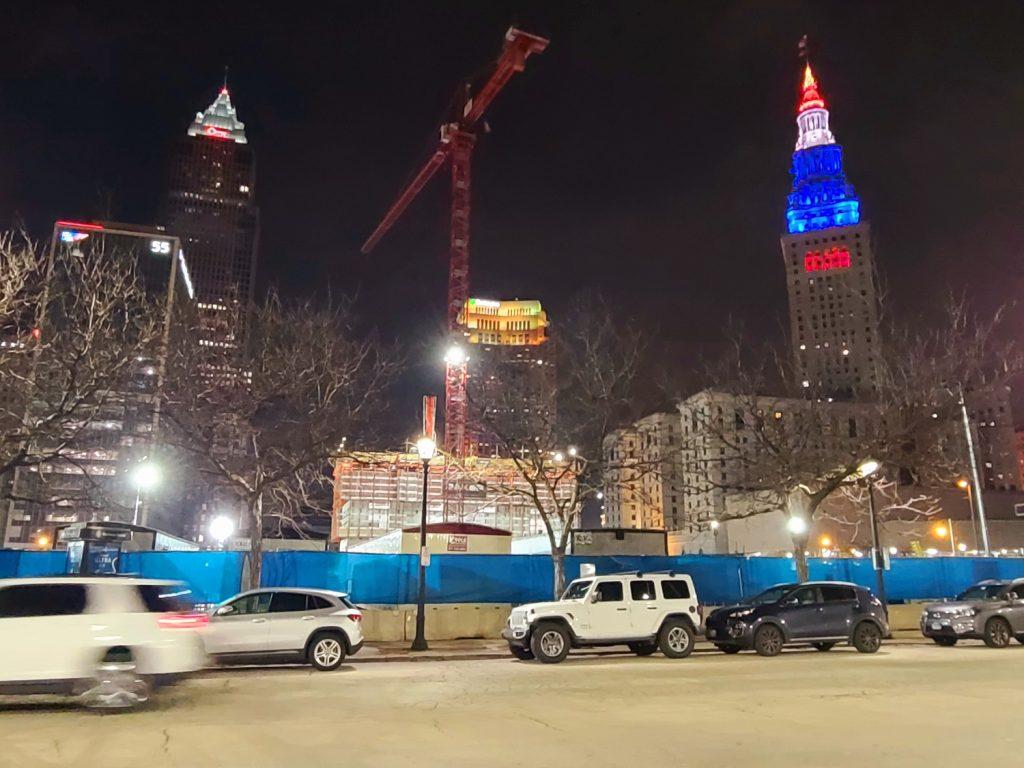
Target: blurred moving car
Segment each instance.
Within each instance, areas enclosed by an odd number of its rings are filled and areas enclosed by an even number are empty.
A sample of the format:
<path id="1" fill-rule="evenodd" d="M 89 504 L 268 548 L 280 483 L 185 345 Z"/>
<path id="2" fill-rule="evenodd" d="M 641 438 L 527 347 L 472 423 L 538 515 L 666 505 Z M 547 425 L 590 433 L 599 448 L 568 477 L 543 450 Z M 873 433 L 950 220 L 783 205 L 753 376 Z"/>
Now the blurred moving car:
<path id="1" fill-rule="evenodd" d="M 193 610 L 188 588 L 180 583 L 147 579 L 112 577 L 53 577 L 0 580 L 0 694 L 77 694 L 87 706 L 104 708 L 129 707 L 146 703 L 155 687 L 173 682 L 205 665 L 205 654 L 197 632 L 208 624 L 208 616 Z"/>
<path id="2" fill-rule="evenodd" d="M 953 601 L 928 605 L 921 616 L 921 632 L 941 646 L 952 646 L 962 639 L 982 639 L 988 647 L 1001 648 L 1008 646 L 1012 637 L 1024 644 L 1024 579 L 1010 580 L 988 580 L 977 583 L 955 597 Z"/>
<path id="3" fill-rule="evenodd" d="M 761 656 L 777 656 L 785 646 L 807 644 L 821 651 L 829 651 L 838 643 L 849 643 L 862 653 L 874 653 L 880 648 L 882 639 L 889 634 L 886 612 L 880 601 L 867 589 L 851 583 L 823 581 L 776 585 L 742 604 L 714 610 L 706 619 L 706 637 L 725 653 L 733 653 L 752 648 Z"/>
<path id="4" fill-rule="evenodd" d="M 253 590 L 241 593 L 220 604 L 212 611 L 209 628 L 203 637 L 207 652 L 220 662 L 268 660 L 309 662 L 317 670 L 330 671 L 340 667 L 346 655 L 356 654 L 363 646 L 362 613 L 347 597 L 346 593 L 313 589 L 274 589 Z"/>
<path id="5" fill-rule="evenodd" d="M 537 659 L 545 663 L 557 663 L 565 659 L 571 648 L 625 645 L 638 656 L 648 656 L 659 650 L 668 658 L 684 658 L 690 655 L 700 623 L 696 591 L 690 576 L 673 572 L 637 573 L 579 578 L 570 583 L 559 601 L 526 604 L 514 608 L 502 633 L 512 655 L 523 661 Z"/>

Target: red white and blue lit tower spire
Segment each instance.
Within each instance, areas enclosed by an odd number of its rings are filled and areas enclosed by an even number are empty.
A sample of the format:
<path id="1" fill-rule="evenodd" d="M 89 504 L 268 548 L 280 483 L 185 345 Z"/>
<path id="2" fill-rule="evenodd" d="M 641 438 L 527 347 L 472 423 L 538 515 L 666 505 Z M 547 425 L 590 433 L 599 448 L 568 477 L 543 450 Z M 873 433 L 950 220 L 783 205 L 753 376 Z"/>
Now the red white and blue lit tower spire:
<path id="1" fill-rule="evenodd" d="M 852 186 L 846 180 L 843 168 L 842 147 L 837 144 L 829 128 L 829 113 L 808 61 L 805 67 L 801 96 L 797 109 L 798 136 L 792 161 L 793 187 L 788 199 L 787 216 L 788 232 L 796 233 L 854 224 L 860 221 L 860 204 Z"/>
<path id="2" fill-rule="evenodd" d="M 828 108 L 810 63 L 805 61 L 796 112 L 798 134 L 791 167 L 792 187 L 786 205 L 786 231 L 781 240 L 789 297 L 791 339 L 794 351 L 796 384 L 810 396 L 828 399 L 870 397 L 877 384 L 877 365 L 879 358 L 878 315 L 870 227 L 861 217 L 860 201 L 844 174 L 842 149 L 830 130 Z"/>

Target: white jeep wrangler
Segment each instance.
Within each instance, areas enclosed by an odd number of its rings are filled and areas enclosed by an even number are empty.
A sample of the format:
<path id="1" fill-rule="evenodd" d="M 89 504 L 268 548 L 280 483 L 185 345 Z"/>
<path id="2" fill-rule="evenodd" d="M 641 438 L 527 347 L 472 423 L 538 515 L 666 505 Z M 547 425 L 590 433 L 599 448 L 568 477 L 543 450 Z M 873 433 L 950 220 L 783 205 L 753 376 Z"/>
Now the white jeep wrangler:
<path id="1" fill-rule="evenodd" d="M 559 601 L 526 604 L 513 609 L 501 636 L 508 641 L 511 653 L 520 660 L 538 659 L 546 663 L 557 663 L 564 659 L 571 648 L 624 645 L 639 656 L 650 655 L 659 649 L 668 658 L 685 658 L 691 653 L 700 623 L 696 593 L 691 577 L 673 572 L 649 573 L 631 573 L 581 578 L 571 582 Z"/>

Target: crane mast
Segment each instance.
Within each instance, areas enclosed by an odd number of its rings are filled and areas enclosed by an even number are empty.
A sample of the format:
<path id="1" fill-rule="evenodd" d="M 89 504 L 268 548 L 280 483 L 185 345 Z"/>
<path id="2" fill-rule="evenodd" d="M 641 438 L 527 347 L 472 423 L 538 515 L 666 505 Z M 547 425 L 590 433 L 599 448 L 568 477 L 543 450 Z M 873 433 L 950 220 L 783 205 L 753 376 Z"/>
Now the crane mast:
<path id="1" fill-rule="evenodd" d="M 369 253 L 399 218 L 412 201 L 446 162 L 451 166 L 451 199 L 447 325 L 451 342 L 455 346 L 464 340 L 458 316 L 469 297 L 470 216 L 471 210 L 471 160 L 476 138 L 474 128 L 497 95 L 516 72 L 521 72 L 529 55 L 542 52 L 550 41 L 512 27 L 506 32 L 504 47 L 489 78 L 479 91 L 466 99 L 461 116 L 440 126 L 440 143 L 427 162 L 405 187 L 361 249 L 364 254 Z M 467 372 L 467 356 L 463 353 L 446 359 L 444 445 L 447 453 L 458 456 L 465 455 L 468 449 L 466 429 L 468 408 L 466 388 Z"/>

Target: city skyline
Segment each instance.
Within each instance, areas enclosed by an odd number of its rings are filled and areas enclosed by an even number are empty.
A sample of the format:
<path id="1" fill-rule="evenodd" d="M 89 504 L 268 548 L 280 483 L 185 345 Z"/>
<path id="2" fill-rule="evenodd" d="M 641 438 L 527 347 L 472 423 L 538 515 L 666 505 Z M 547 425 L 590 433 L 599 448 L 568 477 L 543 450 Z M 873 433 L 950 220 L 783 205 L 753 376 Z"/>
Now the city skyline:
<path id="1" fill-rule="evenodd" d="M 576 287 L 599 287 L 644 326 L 660 325 L 674 358 L 715 352 L 730 318 L 746 322 L 754 334 L 782 345 L 786 316 L 775 238 L 783 225 L 792 106 L 801 69 L 795 42 L 808 32 L 816 71 L 835 103 L 850 169 L 879 242 L 876 257 L 897 317 L 927 317 L 948 291 L 964 291 L 981 306 L 1003 303 L 1017 291 L 1005 282 L 1024 234 L 1015 216 L 1013 129 L 1021 99 L 1014 99 L 1013 8 L 997 6 L 987 18 L 987 57 L 976 57 L 973 41 L 961 38 L 956 13 L 923 21 L 910 11 L 870 9 L 858 15 L 837 5 L 798 4 L 787 10 L 745 15 L 740 5 L 710 12 L 526 9 L 517 23 L 552 37 L 552 47 L 496 107 L 474 179 L 474 293 L 481 296 L 536 295 L 549 307 L 555 324 Z M 224 63 L 231 64 L 229 84 L 261 159 L 261 286 L 280 285 L 286 294 L 359 291 L 365 319 L 414 347 L 439 342 L 443 328 L 445 236 L 443 192 L 427 195 L 372 260 L 356 251 L 428 141 L 439 113 L 461 78 L 487 60 L 514 14 L 500 6 L 472 16 L 408 8 L 390 17 L 347 9 L 310 18 L 309 50 L 327 55 L 331 29 L 362 30 L 323 66 L 337 76 L 324 82 L 315 63 L 293 53 L 287 42 L 303 25 L 254 33 L 236 7 L 224 6 L 193 30 L 200 41 L 238 25 L 221 45 L 190 46 L 192 56 L 166 56 L 180 45 L 167 37 L 187 19 L 92 18 L 70 48 L 78 57 L 103 48 L 107 57 L 74 74 L 66 68 L 68 52 L 49 45 L 9 70 L 5 108 L 11 118 L 2 141 L 7 178 L 0 186 L 0 204 L 9 218 L 20 212 L 34 233 L 58 210 L 100 215 L 97 187 L 111 188 L 115 219 L 151 222 L 166 178 L 170 142 L 186 130 L 188 116 L 215 95 Z M 402 34 L 382 49 L 370 40 L 381 26 L 424 30 L 445 44 L 427 45 Z M 442 370 L 429 367 L 424 356 L 407 389 L 440 391 Z M 54 125 L 52 99 L 71 104 L 76 129 Z M 671 46 L 670 30 L 687 29 L 688 21 L 702 24 Z M 138 66 L 128 71 L 114 64 L 139 51 Z M 142 40 L 162 40 L 161 55 L 146 53 Z M 20 83 L 35 78 L 31 94 Z"/>

